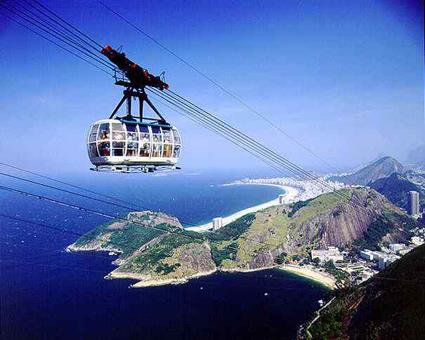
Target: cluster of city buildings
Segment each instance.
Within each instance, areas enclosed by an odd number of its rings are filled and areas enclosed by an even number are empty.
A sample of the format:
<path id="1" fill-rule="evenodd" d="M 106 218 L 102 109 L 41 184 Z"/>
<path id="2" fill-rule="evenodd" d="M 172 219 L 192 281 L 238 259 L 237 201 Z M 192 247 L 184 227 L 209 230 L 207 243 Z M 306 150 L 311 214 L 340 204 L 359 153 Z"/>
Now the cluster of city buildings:
<path id="1" fill-rule="evenodd" d="M 317 261 L 318 259 L 321 265 L 331 260 L 337 268 L 349 274 L 350 277 L 353 282 L 360 283 L 368 279 L 390 264 L 416 247 L 425 243 L 425 228 L 417 228 L 413 230 L 414 237 L 412 236 L 409 243 L 392 243 L 385 247 L 381 247 L 380 250 L 375 250 L 363 249 L 358 255 L 350 256 L 347 252 L 341 251 L 336 247 L 328 247 L 325 249 L 317 249 L 311 251 L 311 261 Z"/>
<path id="2" fill-rule="evenodd" d="M 314 198 L 324 193 L 325 193 L 344 188 L 346 186 L 343 184 L 338 182 L 326 181 L 327 185 L 326 186 L 318 186 L 317 181 L 309 180 L 297 180 L 292 178 L 286 177 L 279 177 L 275 178 L 268 178 L 250 179 L 248 178 L 236 181 L 232 184 L 262 184 L 275 185 L 288 186 L 296 188 L 300 191 L 296 199 L 302 201 Z M 324 180 L 324 177 L 319 179 Z"/>
<path id="3" fill-rule="evenodd" d="M 398 255 L 394 252 L 393 251 L 386 253 L 388 252 L 378 251 L 373 251 L 366 249 L 360 252 L 360 257 L 370 262 L 376 262 L 379 270 L 380 269 L 381 270 L 385 268 L 391 263 L 400 258 L 400 255 Z"/>

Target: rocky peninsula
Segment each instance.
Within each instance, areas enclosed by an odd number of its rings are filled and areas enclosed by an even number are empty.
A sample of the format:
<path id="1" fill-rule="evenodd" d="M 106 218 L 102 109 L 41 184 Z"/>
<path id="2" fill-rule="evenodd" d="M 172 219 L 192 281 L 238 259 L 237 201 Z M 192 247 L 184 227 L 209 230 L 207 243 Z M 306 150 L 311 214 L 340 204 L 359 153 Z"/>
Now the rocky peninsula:
<path id="1" fill-rule="evenodd" d="M 176 218 L 164 214 L 149 211 L 129 213 L 125 218 L 102 225 L 81 237 L 74 243 L 68 247 L 68 251 L 106 251 L 118 254 L 118 258 L 113 262 L 118 266 L 106 278 L 126 278 L 138 280 L 132 287 L 140 287 L 185 282 L 189 279 L 211 274 L 216 271 L 247 271 L 281 267 L 286 264 L 296 264 L 300 259 L 308 257 L 310 251 L 321 247 L 334 246 L 345 248 L 354 246 L 360 240 L 378 244 L 400 240 L 406 237 L 412 225 L 411 219 L 403 212 L 374 190 L 366 188 L 350 188 L 324 194 L 309 200 L 275 206 L 245 215 L 216 231 L 200 233 L 185 230 Z"/>

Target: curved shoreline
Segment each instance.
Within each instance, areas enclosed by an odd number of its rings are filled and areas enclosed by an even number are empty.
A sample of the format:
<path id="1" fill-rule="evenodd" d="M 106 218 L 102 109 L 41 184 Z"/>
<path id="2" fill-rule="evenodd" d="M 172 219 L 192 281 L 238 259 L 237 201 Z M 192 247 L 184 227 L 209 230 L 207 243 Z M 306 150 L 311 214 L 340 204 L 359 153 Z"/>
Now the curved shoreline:
<path id="1" fill-rule="evenodd" d="M 279 197 L 274 199 L 257 205 L 240 210 L 232 214 L 222 218 L 223 226 L 227 225 L 233 222 L 239 218 L 247 214 L 252 213 L 274 206 L 279 205 Z M 288 204 L 294 202 L 300 193 L 299 189 L 291 186 L 283 185 L 272 184 L 242 183 L 233 183 L 231 184 L 226 184 L 226 186 L 235 185 L 253 185 L 272 186 L 280 188 L 282 191 L 284 196 L 283 201 L 284 204 Z M 186 230 L 198 232 L 204 232 L 212 229 L 213 225 L 213 221 L 200 225 L 192 227 L 185 228 Z"/>
<path id="2" fill-rule="evenodd" d="M 332 290 L 336 288 L 336 282 L 335 278 L 328 274 L 314 269 L 309 267 L 303 267 L 296 265 L 289 264 L 285 264 L 277 267 L 282 270 L 308 279 L 316 282 Z"/>

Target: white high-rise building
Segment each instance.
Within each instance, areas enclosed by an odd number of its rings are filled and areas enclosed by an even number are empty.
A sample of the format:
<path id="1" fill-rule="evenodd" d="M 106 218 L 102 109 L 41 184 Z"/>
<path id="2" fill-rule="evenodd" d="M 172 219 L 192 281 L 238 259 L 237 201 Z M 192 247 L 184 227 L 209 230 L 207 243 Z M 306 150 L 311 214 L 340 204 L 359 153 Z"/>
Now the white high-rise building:
<path id="1" fill-rule="evenodd" d="M 419 193 L 415 191 L 411 191 L 409 192 L 408 203 L 408 213 L 413 216 L 419 216 Z"/>
<path id="2" fill-rule="evenodd" d="M 213 230 L 217 230 L 220 229 L 223 225 L 223 221 L 222 217 L 216 217 L 218 218 L 214 218 L 212 222 L 213 226 Z"/>

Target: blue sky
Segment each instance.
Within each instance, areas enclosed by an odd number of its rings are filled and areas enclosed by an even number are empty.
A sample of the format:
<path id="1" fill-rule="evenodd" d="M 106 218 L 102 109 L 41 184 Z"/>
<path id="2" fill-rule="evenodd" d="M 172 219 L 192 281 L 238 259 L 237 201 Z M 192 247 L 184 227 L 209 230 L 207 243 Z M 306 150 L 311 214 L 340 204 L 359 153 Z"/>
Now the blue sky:
<path id="1" fill-rule="evenodd" d="M 424 106 L 423 10 L 421 2 L 394 1 L 123 1 L 118 2 L 106 0 L 108 4 L 272 120 L 283 129 L 334 166 L 342 169 L 364 163 L 382 154 L 392 155 L 403 161 L 409 151 L 425 141 Z M 121 90 L 105 75 L 3 17 L 0 22 L 1 59 L 0 150 L 2 160 L 29 168 L 49 172 L 70 171 L 85 172 L 89 166 L 85 144 L 86 132 L 93 121 L 107 117 L 120 98 Z M 311 169 L 327 169 L 323 164 L 188 68 L 106 10 L 96 1 L 45 1 L 41 1 L 100 42 L 117 47 L 121 45 L 129 57 L 154 73 L 165 72 L 172 89 L 256 138 L 296 163 Z M 262 168 L 262 164 L 250 155 L 166 108 L 162 111 L 182 132 L 184 143 L 181 165 L 186 168 Z"/>

